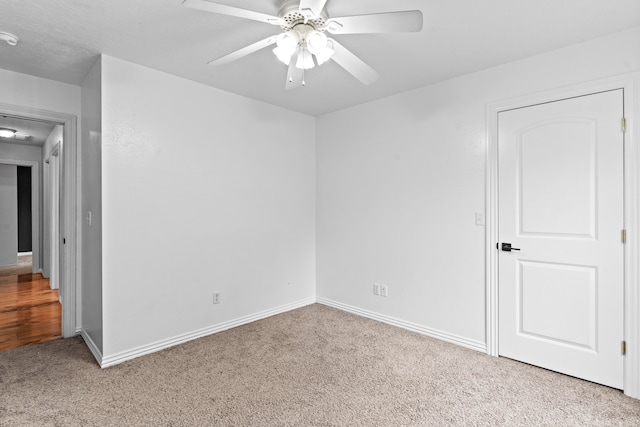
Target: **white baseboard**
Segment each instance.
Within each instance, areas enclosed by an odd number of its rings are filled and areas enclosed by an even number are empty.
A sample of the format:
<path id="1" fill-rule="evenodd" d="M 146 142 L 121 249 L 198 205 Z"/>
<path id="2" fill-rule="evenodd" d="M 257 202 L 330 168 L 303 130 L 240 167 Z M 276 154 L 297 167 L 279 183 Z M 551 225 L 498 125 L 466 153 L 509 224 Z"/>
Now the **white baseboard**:
<path id="1" fill-rule="evenodd" d="M 365 317 L 427 336 L 464 347 L 470 349 L 485 353 L 487 350 L 486 343 L 469 339 L 456 335 L 430 328 L 410 322 L 366 310 L 324 298 L 319 297 L 315 298 L 318 303 L 357 315 Z"/>
<path id="2" fill-rule="evenodd" d="M 312 304 L 316 302 L 315 297 L 302 300 L 232 320 L 159 341 L 104 357 L 100 356 L 99 363 L 102 368 L 110 367 L 141 356 L 149 354 L 180 344 L 246 324 Z"/>
<path id="3" fill-rule="evenodd" d="M 98 363 L 100 365 L 102 365 L 102 353 L 86 331 L 81 328 L 79 332 L 84 341 Z"/>

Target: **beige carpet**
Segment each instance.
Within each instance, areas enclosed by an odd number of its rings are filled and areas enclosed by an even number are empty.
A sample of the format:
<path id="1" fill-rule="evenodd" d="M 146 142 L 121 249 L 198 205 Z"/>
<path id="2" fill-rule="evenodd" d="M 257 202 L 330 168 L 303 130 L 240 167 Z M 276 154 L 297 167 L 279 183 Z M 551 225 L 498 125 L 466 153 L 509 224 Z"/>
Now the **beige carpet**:
<path id="1" fill-rule="evenodd" d="M 57 341 L 0 352 L 0 426 L 441 426 L 445 425 L 494 426 L 640 426 L 640 401 L 626 397 L 619 391 L 502 358 L 495 358 L 320 305 L 313 305 L 194 341 L 101 371 L 80 338 Z"/>
<path id="2" fill-rule="evenodd" d="M 6 266 L 0 267 L 0 277 L 4 276 L 13 275 L 32 274 L 32 255 L 19 255 L 18 258 L 18 265 Z"/>

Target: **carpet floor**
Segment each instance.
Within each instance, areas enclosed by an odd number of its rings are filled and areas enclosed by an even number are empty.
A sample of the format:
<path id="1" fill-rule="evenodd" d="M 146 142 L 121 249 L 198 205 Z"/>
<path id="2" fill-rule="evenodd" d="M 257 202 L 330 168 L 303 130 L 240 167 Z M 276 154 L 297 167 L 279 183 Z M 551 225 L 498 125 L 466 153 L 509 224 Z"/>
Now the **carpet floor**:
<path id="1" fill-rule="evenodd" d="M 640 401 L 626 397 L 620 391 L 502 358 L 496 358 L 321 305 L 315 304 L 177 346 L 106 369 L 99 369 L 80 337 L 13 349 L 0 353 L 0 426 L 410 426 L 497 426 L 640 426 Z"/>

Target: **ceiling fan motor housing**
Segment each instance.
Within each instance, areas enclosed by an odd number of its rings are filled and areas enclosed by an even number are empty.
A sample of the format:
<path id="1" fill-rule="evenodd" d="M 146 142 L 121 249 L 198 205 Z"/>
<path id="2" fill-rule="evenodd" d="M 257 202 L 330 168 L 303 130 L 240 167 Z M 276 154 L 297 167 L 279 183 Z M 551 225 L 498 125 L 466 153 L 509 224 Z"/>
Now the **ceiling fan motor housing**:
<path id="1" fill-rule="evenodd" d="M 309 13 L 308 15 L 303 11 L 299 10 L 299 0 L 285 0 L 281 8 L 278 15 L 284 22 L 281 26 L 282 30 L 286 32 L 291 30 L 301 24 L 310 26 L 317 31 L 324 31 L 328 16 L 325 10 L 322 11 L 319 16 L 313 16 Z"/>
<path id="2" fill-rule="evenodd" d="M 296 33 L 299 41 L 302 46 L 307 46 L 311 36 L 319 32 L 311 25 L 307 24 L 298 24 L 293 27 L 292 31 Z"/>

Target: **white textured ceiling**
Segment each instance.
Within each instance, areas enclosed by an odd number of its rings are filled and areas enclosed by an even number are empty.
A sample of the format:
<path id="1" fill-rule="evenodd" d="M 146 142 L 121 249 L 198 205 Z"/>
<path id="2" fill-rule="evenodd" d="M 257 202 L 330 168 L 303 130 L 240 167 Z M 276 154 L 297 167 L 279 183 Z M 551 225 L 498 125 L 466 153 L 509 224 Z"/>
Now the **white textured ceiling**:
<path id="1" fill-rule="evenodd" d="M 284 90 L 286 67 L 267 49 L 222 67 L 207 66 L 208 61 L 278 32 L 278 28 L 262 23 L 188 9 L 180 5 L 183 0 L 0 0 L 0 31 L 13 33 L 21 39 L 15 48 L 0 42 L 0 68 L 79 85 L 99 54 L 103 53 L 225 90 L 303 113 L 318 115 L 436 82 L 631 28 L 640 26 L 640 0 L 395 0 L 328 0 L 327 10 L 330 17 L 397 10 L 420 9 L 424 15 L 424 30 L 419 33 L 334 36 L 344 45 L 380 72 L 380 79 L 371 86 L 364 86 L 331 61 L 306 73 L 307 87 L 289 91 Z M 219 0 L 223 3 L 275 15 L 279 8 L 279 0 Z"/>
<path id="2" fill-rule="evenodd" d="M 7 138 L 0 137 L 0 143 L 11 143 L 25 145 L 42 146 L 45 142 L 47 138 L 56 126 L 56 124 L 34 120 L 12 117 L 0 116 L 0 128 L 6 128 L 18 131 L 18 135 L 28 137 L 24 139 Z"/>

